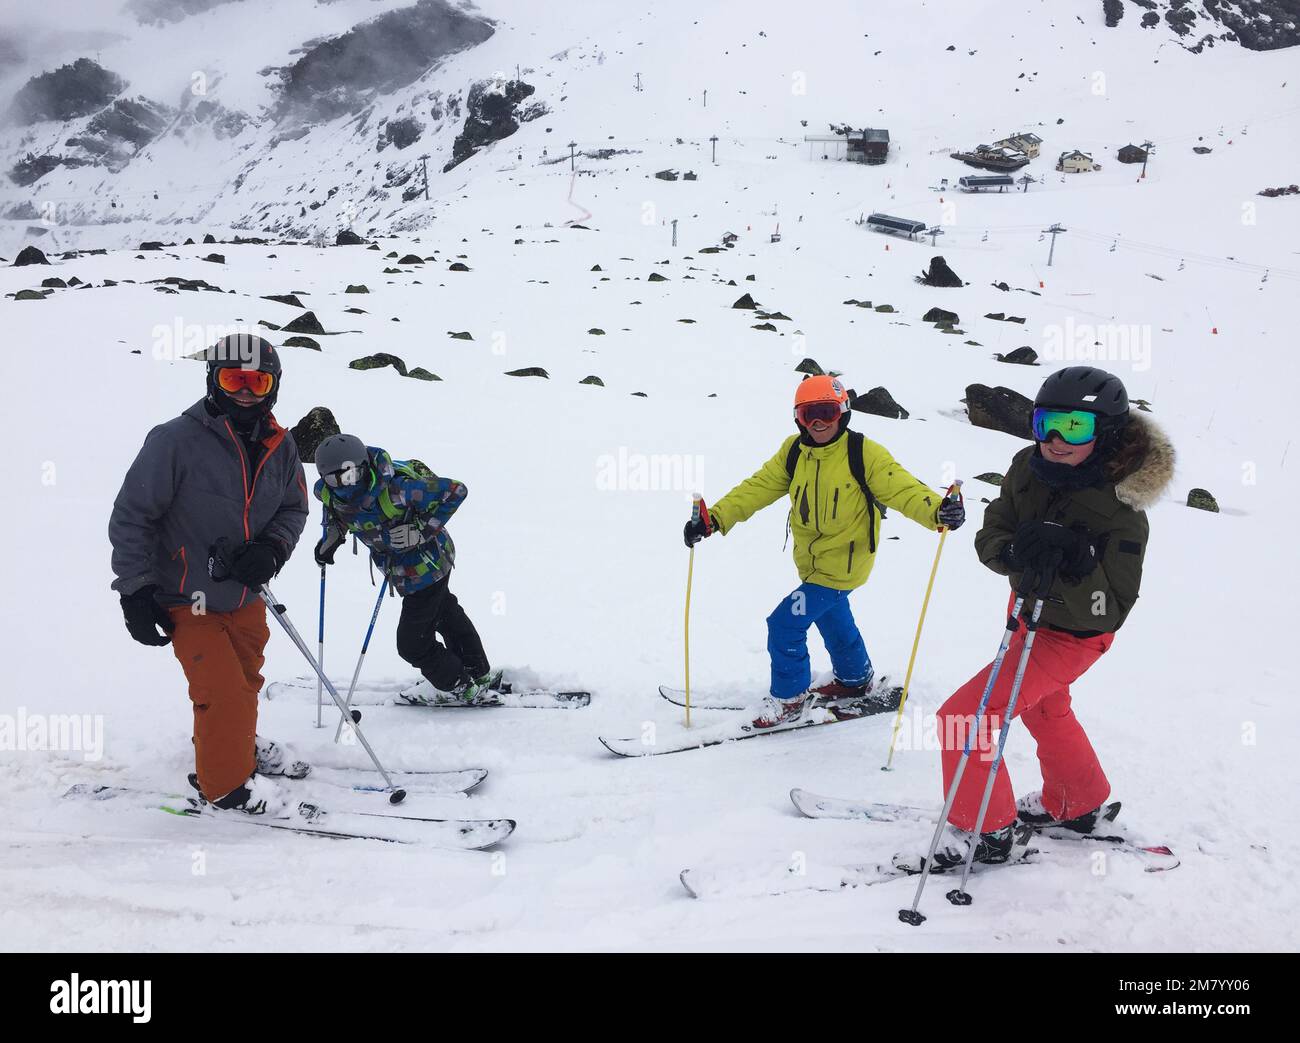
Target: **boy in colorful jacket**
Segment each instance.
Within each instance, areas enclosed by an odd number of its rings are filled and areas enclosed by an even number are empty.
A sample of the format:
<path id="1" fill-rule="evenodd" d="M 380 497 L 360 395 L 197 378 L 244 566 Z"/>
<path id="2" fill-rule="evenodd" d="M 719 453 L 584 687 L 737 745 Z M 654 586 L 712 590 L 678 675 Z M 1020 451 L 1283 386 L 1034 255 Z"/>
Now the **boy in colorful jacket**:
<path id="1" fill-rule="evenodd" d="M 874 563 L 884 504 L 930 530 L 959 528 L 965 517 L 961 500 L 947 500 L 904 470 L 884 447 L 848 430 L 851 396 L 838 377 L 818 376 L 805 379 L 796 392 L 794 414 L 798 433 L 789 437 L 763 467 L 686 525 L 684 536 L 688 547 L 717 531 L 724 534 L 761 509 L 788 495 L 795 562 L 802 583 L 767 618 L 771 676 L 770 692 L 753 726 L 763 729 L 798 720 L 809 697 L 839 700 L 868 694 L 875 674 L 849 605 L 849 594 L 866 582 Z M 832 658 L 834 681 L 812 689 L 806 631 L 815 623 Z"/>
<path id="2" fill-rule="evenodd" d="M 403 603 L 397 631 L 397 652 L 404 660 L 417 668 L 435 689 L 472 704 L 495 683 L 479 635 L 448 585 L 456 551 L 445 526 L 467 495 L 466 485 L 406 464 L 396 466 L 386 450 L 367 446 L 355 435 L 339 434 L 322 441 L 314 457 L 320 477 L 313 490 L 324 506 L 324 535 L 314 551 L 318 565 L 332 565 L 335 552 L 350 532 L 369 548 L 373 563 L 381 568 Z M 408 691 L 403 698 L 419 701 Z"/>

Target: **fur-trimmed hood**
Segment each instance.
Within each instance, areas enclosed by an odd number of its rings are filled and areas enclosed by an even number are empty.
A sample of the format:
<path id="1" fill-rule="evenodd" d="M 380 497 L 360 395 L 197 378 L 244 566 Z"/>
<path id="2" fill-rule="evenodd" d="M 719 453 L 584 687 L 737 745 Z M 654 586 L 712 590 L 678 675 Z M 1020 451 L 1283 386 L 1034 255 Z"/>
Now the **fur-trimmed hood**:
<path id="1" fill-rule="evenodd" d="M 1152 421 L 1142 414 L 1134 412 L 1130 416 L 1129 425 L 1134 426 L 1146 444 L 1144 453 L 1133 471 L 1115 483 L 1116 498 L 1133 509 L 1144 511 L 1155 505 L 1172 482 L 1176 459 L 1175 450 L 1166 434 Z"/>

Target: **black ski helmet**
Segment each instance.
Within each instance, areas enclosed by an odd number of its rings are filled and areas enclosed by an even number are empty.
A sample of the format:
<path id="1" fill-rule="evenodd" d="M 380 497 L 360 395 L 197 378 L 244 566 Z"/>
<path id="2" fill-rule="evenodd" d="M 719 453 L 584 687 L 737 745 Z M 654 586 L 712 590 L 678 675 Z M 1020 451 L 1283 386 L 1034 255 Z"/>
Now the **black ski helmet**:
<path id="1" fill-rule="evenodd" d="M 271 411 L 278 396 L 282 370 L 278 351 L 268 340 L 253 334 L 240 333 L 224 336 L 205 352 L 207 368 L 207 396 L 215 407 L 238 422 L 257 420 Z M 254 406 L 241 407 L 218 388 L 216 373 L 223 368 L 239 368 L 252 369 L 273 374 L 274 382 L 270 393 Z"/>
<path id="2" fill-rule="evenodd" d="M 1044 382 L 1034 400 L 1034 408 L 1049 408 L 1065 410 L 1086 410 L 1104 418 L 1122 418 L 1129 414 L 1129 404 L 1126 389 L 1118 377 L 1105 371 L 1089 366 L 1072 366 L 1053 372 Z"/>
<path id="3" fill-rule="evenodd" d="M 366 476 L 370 466 L 368 450 L 364 442 L 355 435 L 340 433 L 325 438 L 317 447 L 314 458 L 315 464 L 322 479 L 350 467 L 354 469 L 357 476 L 355 484 L 368 484 Z"/>

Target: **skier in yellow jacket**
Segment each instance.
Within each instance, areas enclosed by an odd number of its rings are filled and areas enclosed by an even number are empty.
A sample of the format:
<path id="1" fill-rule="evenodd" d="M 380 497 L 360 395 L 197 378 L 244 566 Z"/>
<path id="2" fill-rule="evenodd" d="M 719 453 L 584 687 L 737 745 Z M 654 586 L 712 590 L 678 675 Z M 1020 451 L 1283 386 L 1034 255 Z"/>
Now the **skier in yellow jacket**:
<path id="1" fill-rule="evenodd" d="M 966 519 L 960 499 L 946 499 L 904 470 L 884 447 L 849 429 L 850 395 L 838 377 L 820 376 L 804 379 L 795 395 L 794 416 L 798 431 L 755 473 L 686 525 L 684 535 L 687 547 L 716 532 L 726 533 L 761 509 L 788 495 L 795 562 L 802 583 L 767 618 L 771 676 L 770 693 L 753 725 L 762 729 L 799 720 L 809 697 L 838 701 L 868 694 L 875 674 L 849 605 L 849 593 L 865 583 L 873 566 L 885 506 L 894 509 L 928 529 L 957 529 Z M 815 623 L 825 643 L 834 669 L 834 681 L 813 689 L 807 643 L 807 629 Z"/>

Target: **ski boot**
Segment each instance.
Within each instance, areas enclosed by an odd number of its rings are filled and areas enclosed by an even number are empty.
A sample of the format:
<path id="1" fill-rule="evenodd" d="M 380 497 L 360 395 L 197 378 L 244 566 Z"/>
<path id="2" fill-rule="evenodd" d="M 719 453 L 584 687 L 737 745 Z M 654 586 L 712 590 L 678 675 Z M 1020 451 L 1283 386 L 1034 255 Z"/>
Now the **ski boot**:
<path id="1" fill-rule="evenodd" d="M 806 691 L 790 699 L 781 699 L 771 695 L 765 696 L 757 717 L 752 720 L 752 726 L 757 729 L 766 729 L 799 721 L 802 716 L 810 693 Z"/>
<path id="2" fill-rule="evenodd" d="M 819 703 L 835 703 L 853 700 L 864 697 L 872 691 L 874 680 L 874 670 L 869 670 L 865 680 L 855 683 L 847 683 L 832 675 L 831 680 L 815 686 L 809 690 Z"/>
<path id="3" fill-rule="evenodd" d="M 1102 819 L 1102 813 L 1106 806 L 1104 805 L 1078 816 L 1060 821 L 1045 808 L 1041 791 L 1036 791 L 1017 800 L 1017 812 L 1019 821 L 1035 827 L 1055 826 L 1083 835 L 1093 834 Z"/>
<path id="4" fill-rule="evenodd" d="M 269 778 L 254 772 L 243 784 L 215 801 L 209 801 L 202 795 L 196 773 L 191 773 L 188 777 L 191 786 L 200 793 L 199 799 L 202 804 L 222 811 L 233 811 L 250 815 L 266 815 L 270 817 L 286 817 L 290 804 L 281 787 Z"/>
<path id="5" fill-rule="evenodd" d="M 1027 843 L 1029 830 L 1024 831 L 1024 838 L 1018 837 L 1012 824 L 997 830 L 979 835 L 973 862 L 994 865 L 1006 863 L 1012 856 L 1014 849 Z M 947 823 L 934 853 L 931 873 L 942 873 L 961 868 L 965 863 L 973 837 L 971 833 Z M 907 873 L 921 873 L 925 867 L 925 854 L 913 852 L 899 852 L 894 855 L 892 862 L 895 867 Z"/>

